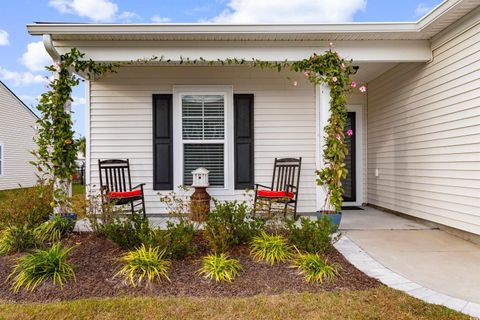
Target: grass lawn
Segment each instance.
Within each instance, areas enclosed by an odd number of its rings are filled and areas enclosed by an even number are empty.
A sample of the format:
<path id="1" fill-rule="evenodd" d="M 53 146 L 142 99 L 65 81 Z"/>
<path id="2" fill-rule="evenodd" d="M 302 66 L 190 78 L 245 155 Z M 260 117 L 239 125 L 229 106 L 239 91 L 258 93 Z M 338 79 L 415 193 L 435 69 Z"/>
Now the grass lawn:
<path id="1" fill-rule="evenodd" d="M 84 186 L 86 185 L 77 184 L 73 184 L 72 187 L 72 195 L 74 196 L 78 194 L 85 194 L 86 187 Z"/>
<path id="2" fill-rule="evenodd" d="M 72 195 L 83 194 L 85 194 L 85 185 L 75 184 L 73 184 L 72 187 Z M 1 190 L 0 191 L 0 202 L 6 198 L 8 194 L 14 194 L 25 188 L 17 188 L 19 189 Z"/>
<path id="3" fill-rule="evenodd" d="M 14 194 L 25 188 L 17 188 L 19 189 L 2 190 L 0 190 L 0 202 L 4 200 L 9 194 Z"/>
<path id="4" fill-rule="evenodd" d="M 469 319 L 469 317 L 441 306 L 428 304 L 395 290 L 384 287 L 362 291 L 346 291 L 333 293 L 307 294 L 286 294 L 274 296 L 259 296 L 244 298 L 201 298 L 167 297 L 134 298 L 130 297 L 102 299 L 91 299 L 43 304 L 0 304 L 0 319 L 155 319 L 436 319 Z"/>

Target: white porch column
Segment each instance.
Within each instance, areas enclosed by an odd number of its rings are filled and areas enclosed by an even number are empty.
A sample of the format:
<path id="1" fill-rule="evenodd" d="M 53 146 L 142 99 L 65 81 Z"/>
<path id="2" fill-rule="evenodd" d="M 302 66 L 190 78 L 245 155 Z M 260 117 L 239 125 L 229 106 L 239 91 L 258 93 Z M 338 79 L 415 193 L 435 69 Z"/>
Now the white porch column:
<path id="1" fill-rule="evenodd" d="M 323 150 L 325 141 L 324 136 L 324 129 L 327 124 L 330 117 L 330 87 L 326 84 L 323 83 L 316 86 L 315 91 L 316 126 L 316 167 L 318 170 L 324 167 L 324 163 Z M 321 186 L 317 186 L 316 191 L 316 200 L 317 210 L 323 209 L 322 207 L 324 204 L 326 196 L 325 188 Z"/>
<path id="2" fill-rule="evenodd" d="M 59 53 L 54 46 L 52 38 L 50 34 L 43 34 L 43 43 L 46 50 L 52 59 L 52 62 L 58 64 L 62 61 Z M 54 189 L 63 189 L 65 193 L 67 193 L 70 198 L 72 195 L 72 183 L 71 179 L 66 181 L 57 179 L 57 177 L 53 177 L 54 179 Z M 67 101 L 64 107 L 65 112 L 71 114 L 71 101 Z M 61 213 L 63 208 L 57 206 L 53 209 L 54 213 Z M 58 72 L 55 72 L 53 76 L 58 79 Z M 74 70 L 69 70 L 70 73 Z"/>
<path id="3" fill-rule="evenodd" d="M 72 181 L 70 180 L 61 180 L 56 177 L 54 177 L 54 188 L 57 189 L 63 189 L 63 191 L 69 196 L 67 197 L 72 197 Z M 65 104 L 64 108 L 65 112 L 70 114 L 71 112 L 71 101 L 69 101 Z M 54 209 L 54 213 L 57 214 L 62 213 L 62 207 L 58 206 L 57 205 Z"/>

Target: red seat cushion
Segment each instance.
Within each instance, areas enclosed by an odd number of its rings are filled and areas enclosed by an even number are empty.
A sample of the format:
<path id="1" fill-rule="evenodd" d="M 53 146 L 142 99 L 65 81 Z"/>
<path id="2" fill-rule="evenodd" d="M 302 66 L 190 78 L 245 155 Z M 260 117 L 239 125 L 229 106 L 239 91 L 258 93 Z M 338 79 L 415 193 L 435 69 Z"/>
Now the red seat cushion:
<path id="1" fill-rule="evenodd" d="M 108 197 L 113 198 L 128 198 L 140 196 L 142 195 L 142 190 L 133 190 L 135 191 L 119 192 L 110 192 L 108 193 Z"/>
<path id="2" fill-rule="evenodd" d="M 287 192 L 285 191 L 280 191 L 262 190 L 258 190 L 257 194 L 259 197 L 274 198 L 284 198 L 287 196 Z M 292 192 L 288 192 L 288 198 L 293 199 L 294 197 L 294 193 Z"/>

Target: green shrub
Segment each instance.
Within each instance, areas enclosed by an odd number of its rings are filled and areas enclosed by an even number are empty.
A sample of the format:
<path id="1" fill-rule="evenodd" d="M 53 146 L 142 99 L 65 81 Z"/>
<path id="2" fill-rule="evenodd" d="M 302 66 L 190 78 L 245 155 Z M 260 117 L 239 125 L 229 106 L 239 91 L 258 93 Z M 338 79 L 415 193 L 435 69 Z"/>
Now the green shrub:
<path id="1" fill-rule="evenodd" d="M 30 188 L 26 188 L 5 192 L 5 198 L 0 203 L 0 229 L 1 229 L 11 226 L 34 228 L 48 220 L 49 216 L 53 210 L 51 205 L 52 199 L 52 188 L 48 185 L 40 185 Z"/>
<path id="2" fill-rule="evenodd" d="M 54 242 L 59 240 L 63 237 L 67 235 L 72 232 L 75 226 L 75 221 L 71 219 L 62 216 L 56 213 L 50 220 L 45 222 L 39 226 L 35 229 L 37 234 L 39 238 L 42 242 Z"/>
<path id="3" fill-rule="evenodd" d="M 17 292 L 23 287 L 27 290 L 33 291 L 39 284 L 46 280 L 51 279 L 54 285 L 59 285 L 62 289 L 65 282 L 70 279 L 76 280 L 74 270 L 71 264 L 67 261 L 68 255 L 74 247 L 63 248 L 59 241 L 50 248 L 43 250 L 38 249 L 32 253 L 19 258 L 7 280 L 13 279 L 12 289 Z"/>
<path id="4" fill-rule="evenodd" d="M 150 243 L 153 233 L 149 223 L 148 218 L 144 218 L 137 213 L 133 213 L 123 219 L 116 217 L 111 222 L 101 225 L 101 232 L 105 234 L 107 238 L 121 247 L 129 249 L 134 249 L 139 247 L 145 243 Z"/>
<path id="5" fill-rule="evenodd" d="M 304 252 L 325 254 L 330 253 L 333 249 L 333 244 L 337 239 L 338 237 L 332 239 L 332 235 L 337 231 L 337 226 L 332 224 L 330 220 L 324 214 L 322 217 L 315 220 L 315 221 L 308 218 L 300 218 L 300 226 L 296 225 L 293 219 L 287 221 L 286 225 L 288 232 L 288 240 L 299 249 Z"/>
<path id="6" fill-rule="evenodd" d="M 7 228 L 1 233 L 0 244 L 0 256 L 17 252 L 23 252 L 37 247 L 41 244 L 37 237 L 37 233 L 32 229 L 25 226 L 12 226 Z"/>
<path id="7" fill-rule="evenodd" d="M 254 235 L 255 235 L 264 227 L 265 223 L 263 220 L 253 218 L 250 213 L 245 203 L 231 202 L 227 201 L 222 203 L 214 200 L 215 206 L 208 215 L 205 224 L 204 231 L 204 235 L 213 252 L 224 252 L 233 246 L 244 243 L 248 243 Z"/>
<path id="8" fill-rule="evenodd" d="M 272 265 L 276 262 L 283 262 L 287 260 L 292 257 L 291 249 L 286 238 L 281 235 L 272 235 L 265 233 L 267 232 L 262 231 L 259 236 L 254 237 L 251 243 L 251 249 L 250 254 L 256 259 L 260 261 L 265 261 L 271 265 Z"/>
<path id="9" fill-rule="evenodd" d="M 304 254 L 299 252 L 296 258 L 293 259 L 292 263 L 292 267 L 298 269 L 300 273 L 304 275 L 307 283 L 323 283 L 324 279 L 332 283 L 336 275 L 338 275 L 338 271 L 339 267 L 335 264 L 329 264 L 327 260 L 323 260 L 318 254 L 306 253 Z"/>
<path id="10" fill-rule="evenodd" d="M 207 279 L 214 279 L 217 281 L 225 281 L 229 282 L 233 281 L 236 276 L 243 270 L 238 260 L 229 258 L 226 254 L 222 253 L 220 254 L 214 254 L 208 255 L 202 258 L 202 266 L 198 272 L 202 275 Z"/>
<path id="11" fill-rule="evenodd" d="M 142 244 L 138 249 L 129 252 L 123 256 L 120 260 L 124 265 L 116 275 L 124 276 L 126 281 L 127 281 L 134 287 L 140 284 L 145 278 L 147 282 L 147 285 L 156 280 L 159 281 L 164 278 L 170 280 L 168 277 L 168 273 L 171 267 L 171 261 L 165 258 L 165 250 L 160 250 L 160 248 L 146 247 Z"/>
<path id="12" fill-rule="evenodd" d="M 158 229 L 154 230 L 154 234 L 150 245 L 158 246 L 166 251 L 166 256 L 171 259 L 176 260 L 180 260 L 195 252 L 195 247 L 193 244 L 193 239 L 195 235 L 195 229 L 192 223 L 182 219 L 177 223 L 167 222 L 167 230 L 162 230 Z"/>

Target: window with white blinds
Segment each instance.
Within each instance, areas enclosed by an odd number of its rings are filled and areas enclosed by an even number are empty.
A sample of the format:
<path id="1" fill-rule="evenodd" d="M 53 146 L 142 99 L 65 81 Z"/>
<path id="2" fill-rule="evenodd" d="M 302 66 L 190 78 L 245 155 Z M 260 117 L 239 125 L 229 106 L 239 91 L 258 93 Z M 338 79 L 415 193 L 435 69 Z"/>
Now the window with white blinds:
<path id="1" fill-rule="evenodd" d="M 190 186 L 192 182 L 192 171 L 200 167 L 205 167 L 210 171 L 209 176 L 209 181 L 211 186 L 224 187 L 225 183 L 224 171 L 225 165 L 225 99 L 224 95 L 183 95 L 181 100 L 182 106 L 182 131 L 183 153 L 183 183 Z"/>
<path id="2" fill-rule="evenodd" d="M 3 174 L 4 168 L 4 160 L 3 155 L 4 149 L 2 144 L 0 144 L 0 176 L 4 175 Z"/>

